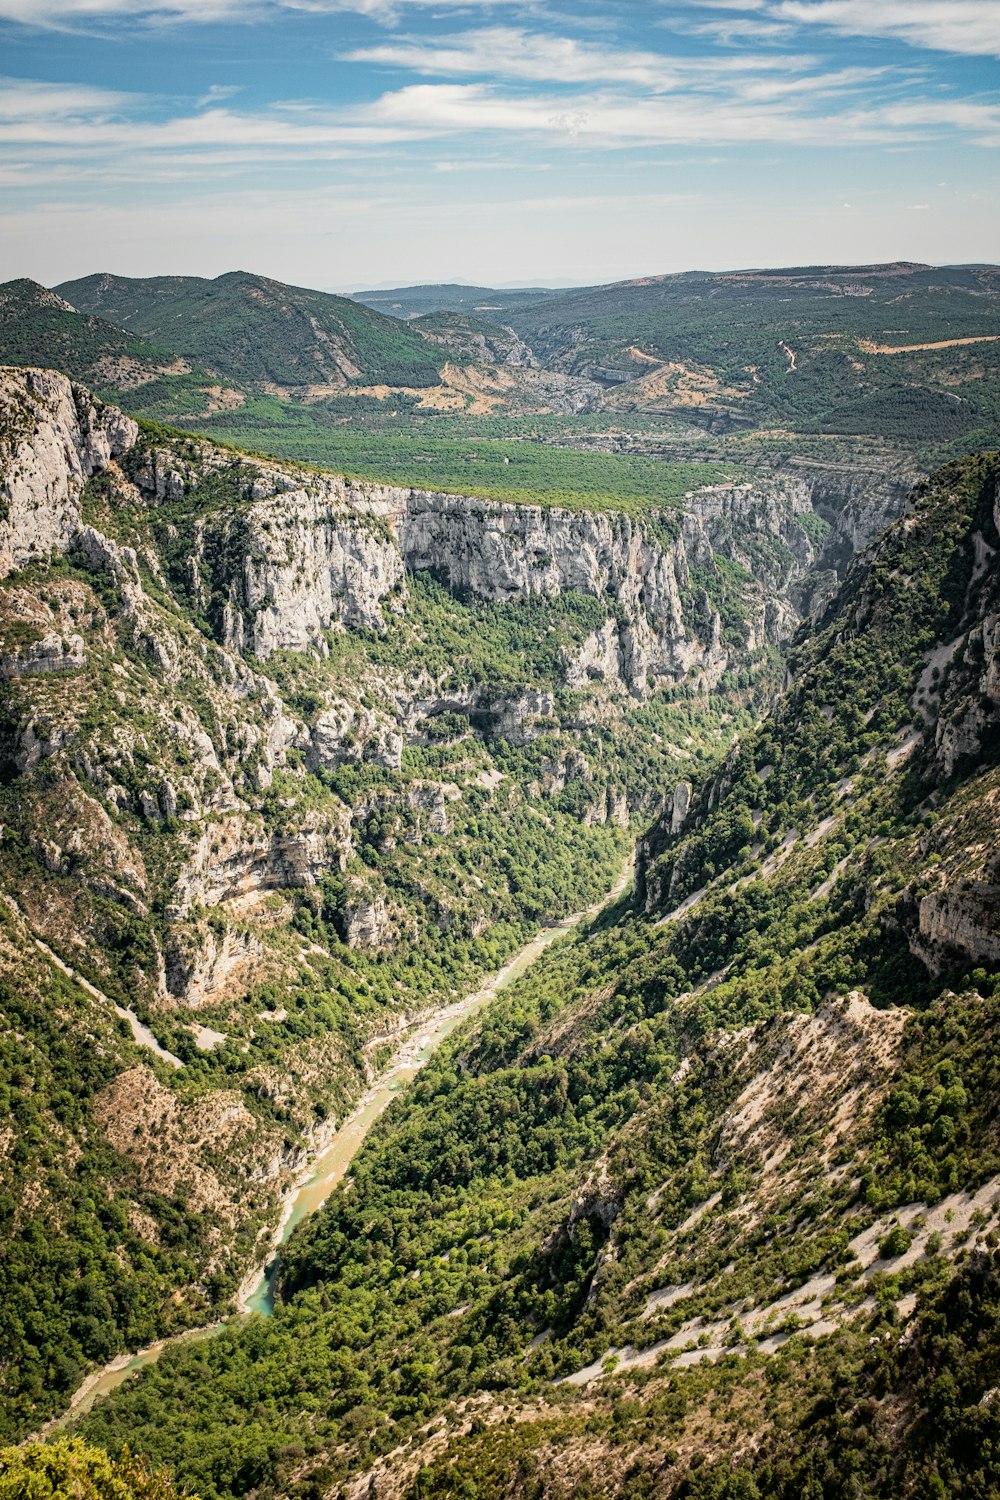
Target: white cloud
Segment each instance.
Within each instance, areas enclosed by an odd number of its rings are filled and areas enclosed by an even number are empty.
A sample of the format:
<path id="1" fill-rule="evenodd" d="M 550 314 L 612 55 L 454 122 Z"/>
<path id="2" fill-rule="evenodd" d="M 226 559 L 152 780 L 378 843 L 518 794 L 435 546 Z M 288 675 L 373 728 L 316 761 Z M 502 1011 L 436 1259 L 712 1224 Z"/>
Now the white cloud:
<path id="1" fill-rule="evenodd" d="M 761 18 L 734 16 L 719 20 L 699 23 L 690 28 L 695 35 L 712 37 L 717 41 L 728 45 L 750 41 L 774 42 L 786 40 L 794 34 L 794 29 L 790 24 Z"/>
<path id="2" fill-rule="evenodd" d="M 391 21 L 407 8 L 462 9 L 485 9 L 517 3 L 519 0 L 0 0 L 0 19 L 42 29 L 76 29 L 90 24 L 121 20 L 126 17 L 148 22 L 208 23 L 222 21 L 254 21 L 283 10 L 315 14 L 351 12 Z"/>
<path id="3" fill-rule="evenodd" d="M 746 53 L 733 56 L 677 56 L 654 52 L 617 49 L 612 46 L 579 41 L 574 38 L 507 27 L 488 27 L 430 41 L 405 38 L 353 50 L 343 60 L 385 65 L 433 76 L 484 76 L 569 84 L 615 82 L 659 92 L 684 85 L 753 72 L 799 73 L 814 63 L 813 57 Z"/>
<path id="4" fill-rule="evenodd" d="M 922 139 L 941 128 L 955 128 L 982 133 L 1000 130 L 1000 107 L 941 101 L 846 109 L 833 116 L 807 112 L 806 107 L 825 87 L 821 77 L 782 87 L 762 101 L 754 83 L 747 95 L 738 91 L 706 108 L 704 98 L 696 94 L 632 98 L 605 92 L 567 97 L 557 95 L 511 96 L 483 84 L 416 84 L 386 95 L 359 113 L 368 122 L 430 134 L 474 135 L 483 132 L 505 132 L 564 142 L 606 146 L 733 143 L 860 144 Z M 836 91 L 838 75 L 830 75 L 826 88 Z"/>
<path id="5" fill-rule="evenodd" d="M 137 96 L 80 84 L 61 84 L 5 77 L 0 76 L 0 121 L 13 120 L 25 122 L 58 119 L 68 120 L 116 111 Z"/>
<path id="6" fill-rule="evenodd" d="M 1000 0 L 779 0 L 773 11 L 776 16 L 793 22 L 823 25 L 845 35 L 896 39 L 918 47 L 975 55 L 1000 56 Z"/>
<path id="7" fill-rule="evenodd" d="M 241 85 L 222 85 L 214 84 L 196 101 L 198 109 L 216 104 L 241 92 Z"/>
<path id="8" fill-rule="evenodd" d="M 18 174 L 27 162 L 51 171 L 69 163 L 113 178 L 116 172 L 132 180 L 193 176 L 265 162 L 303 162 L 377 156 L 396 148 L 439 140 L 480 140 L 484 135 L 529 137 L 546 144 L 614 149 L 639 146 L 710 146 L 764 143 L 829 146 L 871 143 L 914 143 L 957 130 L 982 145 L 1000 144 L 1000 107 L 970 100 L 888 96 L 872 104 L 880 71 L 861 68 L 781 74 L 756 70 L 675 80 L 669 92 L 630 88 L 638 54 L 608 55 L 602 71 L 586 50 L 580 72 L 599 71 L 602 86 L 526 92 L 486 82 L 415 83 L 346 109 L 322 108 L 299 100 L 251 111 L 216 105 L 150 119 L 147 98 L 93 88 L 0 79 L 0 138 L 9 171 L 30 190 L 31 176 Z M 552 55 L 523 49 L 521 37 L 513 50 L 512 72 L 526 54 L 540 70 L 552 65 Z"/>

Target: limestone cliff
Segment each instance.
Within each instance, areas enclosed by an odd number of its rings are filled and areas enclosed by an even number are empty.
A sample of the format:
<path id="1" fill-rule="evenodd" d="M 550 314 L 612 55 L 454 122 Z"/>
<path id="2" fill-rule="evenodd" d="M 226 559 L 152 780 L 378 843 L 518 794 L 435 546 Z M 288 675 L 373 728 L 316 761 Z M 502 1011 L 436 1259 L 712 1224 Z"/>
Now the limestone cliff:
<path id="1" fill-rule="evenodd" d="M 0 577 L 56 549 L 64 550 L 80 524 L 79 499 L 85 480 L 131 446 L 139 430 L 134 421 L 91 396 L 85 388 L 50 370 L 0 370 Z"/>
<path id="2" fill-rule="evenodd" d="M 637 890 L 645 910 L 682 917 L 699 904 L 722 866 L 730 865 L 730 895 L 829 840 L 832 851 L 818 894 L 828 895 L 845 866 L 853 870 L 858 896 L 873 911 L 883 903 L 882 927 L 938 975 L 963 965 L 994 967 L 1000 957 L 1000 887 L 995 849 L 1000 811 L 996 769 L 1000 753 L 1000 578 L 994 563 L 1000 547 L 1000 489 L 995 456 L 985 455 L 953 465 L 913 489 L 902 517 L 856 558 L 817 630 L 801 635 L 791 653 L 786 692 L 770 721 L 694 788 L 684 782 L 666 791 L 660 816 L 638 845 Z M 897 840 L 895 883 L 877 877 L 878 866 L 856 868 L 849 852 L 857 842 L 868 797 L 882 840 Z"/>

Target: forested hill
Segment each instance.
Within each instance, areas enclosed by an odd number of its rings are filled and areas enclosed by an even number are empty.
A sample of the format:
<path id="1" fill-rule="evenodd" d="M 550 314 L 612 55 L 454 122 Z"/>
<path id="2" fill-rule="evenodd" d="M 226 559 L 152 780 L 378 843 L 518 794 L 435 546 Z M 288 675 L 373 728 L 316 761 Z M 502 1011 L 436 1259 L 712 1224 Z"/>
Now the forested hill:
<path id="1" fill-rule="evenodd" d="M 69 302 L 27 277 L 0 285 L 0 362 L 15 365 L 44 365 L 60 369 L 72 378 L 105 389 L 130 389 L 156 381 L 165 374 L 178 374 L 186 367 L 172 353 L 153 347 L 148 341 L 100 316 L 78 312 Z"/>
<path id="2" fill-rule="evenodd" d="M 246 272 L 234 271 L 212 280 L 174 276 L 134 279 L 100 273 L 67 283 L 57 289 L 75 308 L 107 319 L 239 383 L 270 383 L 279 387 L 342 386 L 350 382 L 421 387 L 436 384 L 439 371 L 427 344 L 396 321 L 346 298 L 292 286 Z"/>
<path id="3" fill-rule="evenodd" d="M 1000 682 L 999 459 L 986 455 L 948 467 L 914 491 L 906 514 L 856 562 L 816 626 L 804 626 L 789 659 L 790 686 L 772 713 L 708 773 L 664 784 L 664 811 L 641 849 L 637 902 L 555 951 L 442 1051 L 369 1139 L 347 1183 L 290 1243 L 277 1312 L 163 1364 L 88 1419 L 87 1435 L 114 1447 L 127 1437 L 206 1495 L 261 1494 L 737 1497 L 991 1495 L 1000 1440 L 1000 1300 L 996 1264 L 1000 1170 L 997 1045 L 1000 1020 Z"/>
<path id="4" fill-rule="evenodd" d="M 168 275 L 140 280 L 99 273 L 26 295 L 24 282 L 0 290 L 0 360 L 61 368 L 141 418 L 174 423 L 248 448 L 378 478 L 458 491 L 505 487 L 503 470 L 544 466 L 552 475 L 541 488 L 580 488 L 560 479 L 602 455 L 619 463 L 708 463 L 773 471 L 793 462 L 914 470 L 1000 443 L 1000 272 L 989 266 L 941 268 L 897 264 L 651 276 L 602 287 L 561 290 L 421 287 L 349 298 L 292 286 L 243 270 L 208 279 Z"/>

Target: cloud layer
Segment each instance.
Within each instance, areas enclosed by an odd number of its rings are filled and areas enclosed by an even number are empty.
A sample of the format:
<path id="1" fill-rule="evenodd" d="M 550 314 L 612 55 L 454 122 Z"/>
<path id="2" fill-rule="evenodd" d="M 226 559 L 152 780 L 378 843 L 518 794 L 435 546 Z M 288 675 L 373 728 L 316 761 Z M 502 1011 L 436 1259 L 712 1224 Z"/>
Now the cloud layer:
<path id="1" fill-rule="evenodd" d="M 653 218 L 716 225 L 716 263 L 745 263 L 755 258 L 732 239 L 814 214 L 816 257 L 829 258 L 828 212 L 874 229 L 895 212 L 902 235 L 914 213 L 936 228 L 939 208 L 959 259 L 983 258 L 983 240 L 970 241 L 966 225 L 996 225 L 1000 99 L 987 62 L 1000 45 L 1000 0 L 575 0 L 576 15 L 555 0 L 0 0 L 0 42 L 12 77 L 0 78 L 0 233 L 15 243 L 35 215 L 39 238 L 52 236 L 53 215 L 126 212 L 210 223 L 217 244 L 222 205 L 243 223 L 250 199 L 286 213 L 289 200 L 352 204 L 353 223 L 382 214 L 383 235 L 422 205 L 425 241 L 452 244 L 437 227 L 471 217 L 492 221 L 481 194 L 489 180 L 542 244 L 540 203 L 548 203 L 554 243 L 583 204 L 644 203 Z M 536 200 L 522 186 L 548 171 L 559 193 Z M 787 260 L 788 224 L 774 240 Z M 927 254 L 900 242 L 896 255 Z"/>

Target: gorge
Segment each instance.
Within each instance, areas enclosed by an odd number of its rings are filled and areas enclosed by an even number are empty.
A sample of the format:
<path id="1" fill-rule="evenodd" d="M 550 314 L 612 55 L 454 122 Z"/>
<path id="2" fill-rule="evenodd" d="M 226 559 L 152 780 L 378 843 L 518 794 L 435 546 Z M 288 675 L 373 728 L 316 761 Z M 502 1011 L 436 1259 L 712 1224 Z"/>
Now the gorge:
<path id="1" fill-rule="evenodd" d="M 995 459 L 968 458 L 913 486 L 904 470 L 817 464 L 710 480 L 652 511 L 623 502 L 531 504 L 344 478 L 137 423 L 59 374 L 14 368 L 2 372 L 3 727 L 2 956 L 8 1034 L 12 1237 L 5 1241 L 4 1436 L 22 1438 L 61 1417 L 95 1365 L 119 1366 L 69 1415 L 92 1442 L 133 1445 L 203 1495 L 450 1494 L 460 1470 L 484 1493 L 576 1493 L 601 1470 L 601 1493 L 715 1493 L 721 1450 L 760 1486 L 775 1443 L 798 1476 L 819 1450 L 750 1393 L 762 1386 L 793 1406 L 831 1351 L 846 1402 L 868 1400 L 858 1357 L 867 1337 L 917 1339 L 952 1277 L 979 1276 L 976 1307 L 990 1307 L 997 1162 L 991 1067 L 996 968 L 997 484 Z M 266 1289 L 274 1316 L 231 1318 L 315 1154 L 330 1167 L 301 1197 L 310 1211 L 346 1171 L 345 1185 L 293 1232 Z M 599 902 L 637 839 L 636 892 L 570 937 L 574 913 Z M 168 1355 L 115 1390 L 129 1352 L 168 1340 Z M 763 1448 L 740 1439 L 739 1402 L 753 1400 Z M 909 1411 L 904 1366 L 878 1366 Z"/>

